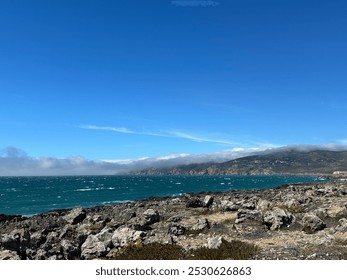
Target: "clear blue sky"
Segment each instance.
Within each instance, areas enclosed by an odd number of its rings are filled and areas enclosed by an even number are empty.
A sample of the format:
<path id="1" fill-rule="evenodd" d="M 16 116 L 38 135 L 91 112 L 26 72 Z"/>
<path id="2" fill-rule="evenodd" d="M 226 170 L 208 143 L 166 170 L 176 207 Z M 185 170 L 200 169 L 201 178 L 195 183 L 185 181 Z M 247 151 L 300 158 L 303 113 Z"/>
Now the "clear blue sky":
<path id="1" fill-rule="evenodd" d="M 347 143 L 347 1 L 291 0 L 229 0 L 205 1 L 133 0 L 129 1 L 55 0 L 1 0 L 0 6 L 0 149 L 10 146 L 20 148 L 32 156 L 66 157 L 80 155 L 90 159 L 120 159 L 162 155 L 174 153 L 209 153 L 239 147 L 247 148 L 270 145 Z"/>

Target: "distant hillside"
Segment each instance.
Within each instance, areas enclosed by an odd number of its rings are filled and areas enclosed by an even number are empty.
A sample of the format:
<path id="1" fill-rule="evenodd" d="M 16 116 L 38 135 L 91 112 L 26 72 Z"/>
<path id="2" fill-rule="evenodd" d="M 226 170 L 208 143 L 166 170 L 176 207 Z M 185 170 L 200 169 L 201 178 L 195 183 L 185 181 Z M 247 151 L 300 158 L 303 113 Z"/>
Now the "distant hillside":
<path id="1" fill-rule="evenodd" d="M 302 151 L 291 149 L 289 150 L 278 150 L 257 155 L 244 157 L 232 160 L 222 163 L 209 163 L 182 165 L 170 168 L 148 169 L 133 173 L 139 175 L 256 175 L 260 174 L 264 175 L 283 174 L 310 174 L 329 175 L 336 171 L 343 171 L 347 170 L 347 151 L 332 151 L 324 150 Z"/>

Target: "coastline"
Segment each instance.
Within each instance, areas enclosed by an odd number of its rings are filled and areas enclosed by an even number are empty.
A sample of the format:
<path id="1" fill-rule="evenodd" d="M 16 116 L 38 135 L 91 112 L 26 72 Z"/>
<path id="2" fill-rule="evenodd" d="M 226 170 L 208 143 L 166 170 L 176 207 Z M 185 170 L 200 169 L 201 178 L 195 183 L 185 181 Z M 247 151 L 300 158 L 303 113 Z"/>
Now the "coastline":
<path id="1" fill-rule="evenodd" d="M 158 246 L 162 248 L 181 248 L 188 257 L 201 248 L 216 252 L 226 244 L 231 244 L 236 241 L 253 250 L 251 255 L 239 255 L 240 259 L 347 259 L 347 181 L 336 180 L 330 182 L 287 185 L 270 189 L 186 194 L 181 197 L 151 198 L 112 206 L 101 206 L 90 208 L 79 208 L 47 212 L 28 218 L 21 216 L 0 215 L 0 259 L 113 259 L 122 257 L 127 248 L 146 248 L 148 255 L 136 255 L 140 258 L 156 258 L 149 253 Z M 236 256 L 224 256 L 224 258 L 239 258 Z M 177 260 L 184 255 L 176 255 Z"/>

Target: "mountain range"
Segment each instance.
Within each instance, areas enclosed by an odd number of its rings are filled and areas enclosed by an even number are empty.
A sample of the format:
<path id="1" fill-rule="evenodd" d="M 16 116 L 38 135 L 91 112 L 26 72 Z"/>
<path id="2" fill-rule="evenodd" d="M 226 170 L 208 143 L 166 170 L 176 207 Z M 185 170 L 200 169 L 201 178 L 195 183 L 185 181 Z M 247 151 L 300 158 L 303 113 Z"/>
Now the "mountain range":
<path id="1" fill-rule="evenodd" d="M 158 168 L 150 168 L 134 172 L 131 174 L 142 175 L 276 175 L 280 174 L 301 175 L 307 174 L 318 175 L 332 175 L 335 171 L 335 174 L 342 171 L 347 171 L 347 150 L 340 151 L 322 150 L 314 150 L 306 151 L 295 149 L 276 149 L 262 152 L 256 155 L 246 156 L 220 163 L 208 162 L 204 163 L 180 165 L 172 167 Z"/>

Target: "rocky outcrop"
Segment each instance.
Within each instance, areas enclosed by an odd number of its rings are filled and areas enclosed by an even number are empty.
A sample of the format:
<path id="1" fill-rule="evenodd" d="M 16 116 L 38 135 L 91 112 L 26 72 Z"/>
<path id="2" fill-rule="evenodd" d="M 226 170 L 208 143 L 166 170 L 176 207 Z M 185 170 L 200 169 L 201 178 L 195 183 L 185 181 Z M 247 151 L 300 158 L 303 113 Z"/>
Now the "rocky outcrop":
<path id="1" fill-rule="evenodd" d="M 156 198 L 105 207 L 97 207 L 85 209 L 58 210 L 29 217 L 0 215 L 0 260 L 17 259 L 57 260 L 70 259 L 112 259 L 125 249 L 132 246 L 141 246 L 155 244 L 174 244 L 187 251 L 199 248 L 217 250 L 225 241 L 238 240 L 256 245 L 259 249 L 253 259 L 337 259 L 346 258 L 347 220 L 347 182 L 342 181 L 324 183 L 292 185 L 271 189 L 214 193 L 187 194 L 180 197 L 168 198 Z"/>
<path id="2" fill-rule="evenodd" d="M 304 215 L 303 220 L 302 218 L 303 230 L 307 233 L 314 233 L 317 231 L 323 230 L 326 226 L 326 225 L 319 217 L 314 214 L 310 213 L 308 213 Z"/>
<path id="3" fill-rule="evenodd" d="M 285 226 L 289 226 L 292 223 L 293 219 L 293 215 L 287 211 L 283 209 L 277 207 L 270 211 L 266 211 L 263 216 L 263 221 L 266 226 L 271 230 L 277 230 Z"/>

